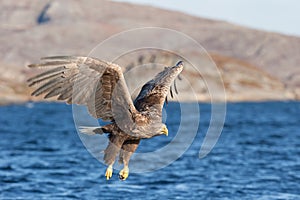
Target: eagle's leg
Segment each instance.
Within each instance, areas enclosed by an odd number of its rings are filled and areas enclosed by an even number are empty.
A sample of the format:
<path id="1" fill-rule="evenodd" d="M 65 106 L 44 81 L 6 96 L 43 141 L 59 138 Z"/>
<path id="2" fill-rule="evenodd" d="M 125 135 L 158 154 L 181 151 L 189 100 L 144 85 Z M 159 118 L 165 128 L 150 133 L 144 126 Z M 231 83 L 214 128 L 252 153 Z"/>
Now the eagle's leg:
<path id="1" fill-rule="evenodd" d="M 119 152 L 124 141 L 124 138 L 117 135 L 110 134 L 109 137 L 109 143 L 105 151 L 104 152 L 104 161 L 108 166 L 105 175 L 107 180 L 108 180 L 112 177 L 113 169 L 113 165 L 115 161 L 115 159 Z"/>
<path id="2" fill-rule="evenodd" d="M 125 180 L 128 178 L 129 174 L 129 166 L 128 168 L 130 158 L 133 153 L 134 153 L 137 148 L 139 144 L 140 140 L 128 140 L 123 143 L 122 148 L 120 155 L 119 162 L 124 164 L 124 165 L 123 169 L 119 172 L 119 177 L 121 180 Z"/>

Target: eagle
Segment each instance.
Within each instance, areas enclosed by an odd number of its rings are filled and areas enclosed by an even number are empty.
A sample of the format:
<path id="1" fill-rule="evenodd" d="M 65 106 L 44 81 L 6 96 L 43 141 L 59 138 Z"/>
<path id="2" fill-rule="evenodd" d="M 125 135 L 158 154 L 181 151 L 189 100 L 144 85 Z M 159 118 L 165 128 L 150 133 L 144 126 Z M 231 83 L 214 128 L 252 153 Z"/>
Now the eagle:
<path id="1" fill-rule="evenodd" d="M 119 161 L 124 167 L 119 173 L 120 180 L 126 180 L 129 175 L 129 162 L 130 158 L 137 148 L 141 139 L 147 139 L 161 135 L 168 135 L 168 131 L 167 127 L 162 121 L 162 110 L 169 91 L 172 91 L 171 85 L 183 69 L 183 60 L 172 66 L 166 67 L 151 80 L 144 84 L 135 100 L 132 99 L 126 84 L 121 67 L 117 64 L 90 57 L 78 56 L 54 56 L 42 58 L 40 63 L 27 65 L 31 68 L 45 68 L 49 69 L 27 80 L 29 87 L 36 86 L 36 89 L 32 92 L 31 96 L 38 96 L 45 93 L 44 98 L 56 97 L 58 100 L 62 100 L 69 104 L 85 105 L 90 115 L 97 119 L 109 122 L 106 125 L 98 127 L 80 127 L 81 133 L 94 134 L 108 134 L 109 143 L 107 147 L 104 151 L 104 161 L 107 166 L 105 174 L 107 180 L 111 179 L 113 172 L 113 164 L 119 154 Z"/>

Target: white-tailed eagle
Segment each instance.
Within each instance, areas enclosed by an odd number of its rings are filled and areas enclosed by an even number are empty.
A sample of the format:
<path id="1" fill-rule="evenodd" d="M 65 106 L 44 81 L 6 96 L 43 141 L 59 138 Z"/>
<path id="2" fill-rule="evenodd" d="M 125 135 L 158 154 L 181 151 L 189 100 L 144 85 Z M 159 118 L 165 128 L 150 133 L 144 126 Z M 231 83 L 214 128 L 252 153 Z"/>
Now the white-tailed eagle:
<path id="1" fill-rule="evenodd" d="M 96 118 L 112 122 L 107 125 L 96 128 L 83 127 L 80 132 L 96 134 L 108 133 L 109 143 L 105 151 L 104 160 L 108 167 L 105 174 L 107 180 L 111 178 L 113 170 L 113 165 L 118 154 L 119 156 L 119 162 L 124 164 L 124 168 L 120 171 L 119 176 L 121 180 L 125 180 L 129 174 L 128 164 L 131 156 L 135 151 L 138 146 L 141 139 L 145 139 L 164 134 L 168 135 L 168 130 L 165 124 L 162 123 L 162 108 L 168 93 L 173 82 L 183 69 L 183 62 L 179 61 L 175 66 L 167 67 L 144 85 L 136 99 L 133 101 L 128 90 L 121 68 L 119 65 L 93 58 L 88 57 L 66 56 L 58 56 L 42 58 L 42 63 L 29 65 L 30 68 L 44 67 L 49 69 L 48 70 L 33 77 L 28 80 L 29 86 L 40 85 L 32 94 L 34 96 L 45 94 L 44 98 L 48 98 L 57 96 L 57 100 L 63 100 L 70 104 L 86 105 L 90 114 Z"/>

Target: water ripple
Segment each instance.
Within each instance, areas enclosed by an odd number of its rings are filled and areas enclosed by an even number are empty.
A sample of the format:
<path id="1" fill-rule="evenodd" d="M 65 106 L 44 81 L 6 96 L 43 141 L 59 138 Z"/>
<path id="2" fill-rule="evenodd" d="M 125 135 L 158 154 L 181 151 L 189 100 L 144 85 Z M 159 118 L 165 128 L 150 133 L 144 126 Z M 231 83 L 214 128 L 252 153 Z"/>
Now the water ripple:
<path id="1" fill-rule="evenodd" d="M 211 108 L 209 104 L 200 104 L 201 118 L 199 132 L 193 144 L 183 156 L 167 167 L 150 173 L 139 174 L 131 173 L 128 179 L 124 182 L 118 180 L 116 170 L 112 180 L 106 181 L 104 176 L 105 166 L 92 157 L 84 147 L 77 134 L 74 127 L 71 107 L 63 104 L 47 103 L 34 103 L 30 105 L 17 105 L 0 107 L 0 133 L 2 137 L 0 141 L 0 199 L 148 199 L 269 199 L 300 199 L 300 134 L 299 130 L 300 116 L 300 102 L 279 103 L 274 101 L 273 103 L 236 103 L 228 104 L 226 123 L 222 134 L 216 146 L 208 156 L 202 159 L 198 159 L 198 151 L 209 124 Z M 174 112 L 178 107 L 179 103 L 169 103 L 166 112 L 168 127 L 172 134 L 178 130 L 180 119 L 180 112 Z M 148 152 L 165 145 L 170 138 L 158 138 L 143 142 L 137 151 L 142 152 Z M 184 120 L 193 120 L 194 115 L 189 115 Z M 144 163 L 141 159 L 141 166 L 146 164 L 150 165 L 154 163 Z M 183 143 L 177 142 L 178 148 Z M 159 159 L 152 162 L 163 162 Z"/>

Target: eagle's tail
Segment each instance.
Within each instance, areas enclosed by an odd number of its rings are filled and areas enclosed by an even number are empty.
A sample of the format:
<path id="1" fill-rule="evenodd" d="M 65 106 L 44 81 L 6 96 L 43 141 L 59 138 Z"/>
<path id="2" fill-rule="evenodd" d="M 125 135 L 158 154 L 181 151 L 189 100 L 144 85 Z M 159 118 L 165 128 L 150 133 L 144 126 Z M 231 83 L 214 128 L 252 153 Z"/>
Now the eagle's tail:
<path id="1" fill-rule="evenodd" d="M 95 127 L 83 126 L 79 126 L 78 130 L 82 133 L 85 134 L 91 135 L 98 134 L 103 134 L 104 132 L 102 128 L 103 127 Z"/>

